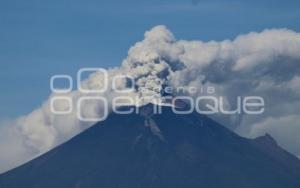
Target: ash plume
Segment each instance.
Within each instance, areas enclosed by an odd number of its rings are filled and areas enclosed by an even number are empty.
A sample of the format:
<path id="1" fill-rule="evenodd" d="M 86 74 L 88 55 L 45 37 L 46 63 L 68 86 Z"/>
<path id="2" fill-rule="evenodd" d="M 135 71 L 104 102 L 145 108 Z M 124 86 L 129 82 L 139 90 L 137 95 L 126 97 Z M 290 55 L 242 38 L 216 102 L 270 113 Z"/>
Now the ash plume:
<path id="1" fill-rule="evenodd" d="M 300 33 L 285 29 L 267 29 L 260 32 L 253 32 L 241 35 L 232 40 L 214 41 L 207 42 L 199 40 L 189 41 L 176 39 L 172 32 L 164 26 L 160 25 L 153 28 L 145 33 L 144 39 L 131 47 L 128 52 L 128 56 L 124 59 L 120 67 L 111 68 L 107 71 L 109 76 L 108 83 L 109 88 L 103 94 L 94 94 L 107 98 L 110 109 L 113 98 L 120 95 L 111 88 L 112 76 L 117 75 L 124 75 L 133 78 L 135 82 L 134 91 L 127 95 L 134 97 L 142 97 L 154 95 L 161 98 L 164 94 L 153 89 L 167 86 L 178 87 L 192 87 L 211 86 L 216 87 L 216 96 L 224 96 L 229 108 L 234 108 L 236 101 L 236 96 L 256 95 L 264 97 L 266 101 L 266 112 L 259 116 L 225 117 L 221 115 L 215 118 L 225 119 L 225 125 L 235 124 L 229 128 L 244 136 L 256 137 L 269 132 L 283 146 L 291 152 L 299 156 L 300 152 L 299 124 L 300 120 Z M 76 109 L 70 114 L 62 116 L 57 116 L 50 112 L 50 100 L 46 100 L 40 107 L 29 114 L 11 121 L 0 127 L 0 154 L 0 171 L 5 171 L 49 150 L 83 131 L 95 123 L 78 121 Z M 102 86 L 103 75 L 97 72 L 90 75 L 82 84 L 85 88 L 96 89 Z M 83 104 L 83 115 L 92 116 L 103 110 L 101 104 L 96 102 L 91 104 Z M 73 105 L 76 106 L 76 101 L 81 97 L 87 95 L 78 91 L 73 91 L 66 95 L 73 98 Z M 117 88 L 128 88 L 128 82 L 119 82 Z M 147 88 L 151 93 L 144 93 L 140 88 Z M 201 92 L 191 94 L 192 98 L 202 94 Z M 59 108 L 66 108 L 65 104 L 58 104 Z M 281 122 L 285 125 L 280 126 L 273 122 Z M 175 91 L 174 95 L 181 95 Z M 50 98 L 57 94 L 51 94 Z"/>

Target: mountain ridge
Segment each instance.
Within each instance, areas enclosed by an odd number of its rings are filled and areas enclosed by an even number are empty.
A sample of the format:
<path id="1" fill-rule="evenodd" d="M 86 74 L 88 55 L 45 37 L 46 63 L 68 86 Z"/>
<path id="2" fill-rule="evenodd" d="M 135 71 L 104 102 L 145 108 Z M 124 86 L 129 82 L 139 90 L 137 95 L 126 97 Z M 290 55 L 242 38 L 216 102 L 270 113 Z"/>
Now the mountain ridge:
<path id="1" fill-rule="evenodd" d="M 84 132 L 45 154 L 27 163 L 0 176 L 0 187 L 10 188 L 19 187 L 29 188 L 52 187 L 72 188 L 77 187 L 102 187 L 106 188 L 123 187 L 137 188 L 164 187 L 187 187 L 191 188 L 203 186 L 209 188 L 221 187 L 264 188 L 269 187 L 278 188 L 285 187 L 296 188 L 300 187 L 300 161 L 295 157 L 278 146 L 272 137 L 268 135 L 253 140 L 241 137 L 204 115 L 196 113 L 181 115 L 174 114 L 170 107 L 162 107 L 162 114 L 151 114 L 152 104 L 140 107 L 141 114 L 120 115 L 113 113 L 109 115 L 108 119 L 95 125 Z"/>

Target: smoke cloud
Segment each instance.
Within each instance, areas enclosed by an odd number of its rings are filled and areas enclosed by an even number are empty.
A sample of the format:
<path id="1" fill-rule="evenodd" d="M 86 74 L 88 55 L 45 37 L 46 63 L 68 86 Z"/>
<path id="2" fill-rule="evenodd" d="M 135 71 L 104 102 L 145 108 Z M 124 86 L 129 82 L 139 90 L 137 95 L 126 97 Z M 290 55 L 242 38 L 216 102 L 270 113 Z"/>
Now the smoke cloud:
<path id="1" fill-rule="evenodd" d="M 253 32 L 238 36 L 234 40 L 214 41 L 205 42 L 199 40 L 195 41 L 177 40 L 171 32 L 164 26 L 156 26 L 145 33 L 145 38 L 130 48 L 127 56 L 119 67 L 108 69 L 109 81 L 111 84 L 113 75 L 122 75 L 134 78 L 135 82 L 135 91 L 127 95 L 134 97 L 141 97 L 154 94 L 158 97 L 163 97 L 163 93 L 153 89 L 167 86 L 178 87 L 191 87 L 214 86 L 216 90 L 216 95 L 225 97 L 229 109 L 234 108 L 237 96 L 248 96 L 255 95 L 265 97 L 265 113 L 258 116 L 244 115 L 236 117 L 231 117 L 219 115 L 216 119 L 222 119 L 223 124 L 243 136 L 254 137 L 269 133 L 276 139 L 281 146 L 298 156 L 300 155 L 299 135 L 300 96 L 300 34 L 287 29 L 267 29 L 259 33 Z M 0 172 L 3 172 L 51 149 L 78 134 L 94 124 L 94 122 L 83 122 L 78 120 L 76 108 L 71 114 L 60 116 L 50 112 L 50 99 L 42 104 L 40 108 L 27 115 L 6 123 L 0 127 Z M 104 78 L 102 74 L 95 72 L 82 82 L 83 88 L 95 89 L 100 88 Z M 84 116 L 96 116 L 103 108 L 102 104 L 97 102 L 90 103 L 86 102 L 82 106 Z M 108 83 L 109 88 L 103 94 L 94 94 L 108 99 L 110 109 L 112 99 L 120 94 L 115 92 Z M 63 94 L 73 98 L 73 106 L 76 106 L 76 102 L 81 96 L 90 96 L 75 90 L 68 94 Z M 129 88 L 127 81 L 118 83 L 118 88 Z M 63 109 L 68 107 L 62 103 L 57 103 L 57 108 Z M 151 93 L 146 94 L 139 88 L 147 88 Z M 194 98 L 203 93 L 199 92 L 191 94 Z M 50 98 L 56 95 L 51 93 Z"/>

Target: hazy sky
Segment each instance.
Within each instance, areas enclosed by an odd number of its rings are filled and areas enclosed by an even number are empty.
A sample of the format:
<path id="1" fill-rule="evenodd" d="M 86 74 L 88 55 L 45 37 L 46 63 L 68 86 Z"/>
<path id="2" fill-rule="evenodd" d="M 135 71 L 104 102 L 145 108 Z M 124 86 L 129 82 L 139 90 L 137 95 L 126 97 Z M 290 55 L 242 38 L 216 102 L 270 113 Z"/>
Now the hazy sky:
<path id="1" fill-rule="evenodd" d="M 0 104 L 0 120 L 16 117 L 30 112 L 50 95 L 49 82 L 50 77 L 55 74 L 69 74 L 74 76 L 79 68 L 86 67 L 110 67 L 119 65 L 122 59 L 126 57 L 128 48 L 143 37 L 144 32 L 156 25 L 163 24 L 172 30 L 176 37 L 181 39 L 216 40 L 230 39 L 242 33 L 247 33 L 251 31 L 260 31 L 266 28 L 279 28 L 284 27 L 300 32 L 300 1 L 269 1 L 265 0 L 240 1 L 236 0 L 226 1 L 215 1 L 153 0 L 149 1 L 135 0 L 118 1 L 112 0 L 99 1 L 93 0 L 51 0 L 47 1 L 35 0 L 0 0 L 0 7 Z"/>

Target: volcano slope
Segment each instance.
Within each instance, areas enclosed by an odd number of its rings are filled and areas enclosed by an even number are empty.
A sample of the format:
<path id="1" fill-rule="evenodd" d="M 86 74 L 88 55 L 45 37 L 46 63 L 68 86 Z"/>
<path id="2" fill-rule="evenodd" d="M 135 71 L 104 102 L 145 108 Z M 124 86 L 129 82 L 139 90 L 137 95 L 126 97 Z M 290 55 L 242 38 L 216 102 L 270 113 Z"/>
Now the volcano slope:
<path id="1" fill-rule="evenodd" d="M 155 188 L 253 188 L 300 188 L 300 160 L 279 147 L 269 134 L 253 140 L 240 137 L 208 117 L 195 112 L 187 115 L 178 115 L 173 113 L 170 107 L 162 107 L 162 114 L 152 114 L 153 105 L 149 104 L 139 108 L 140 114 L 120 115 L 112 112 L 106 120 L 97 124 L 63 144 L 43 155 L 15 169 L 0 175 L 0 188 Z"/>

